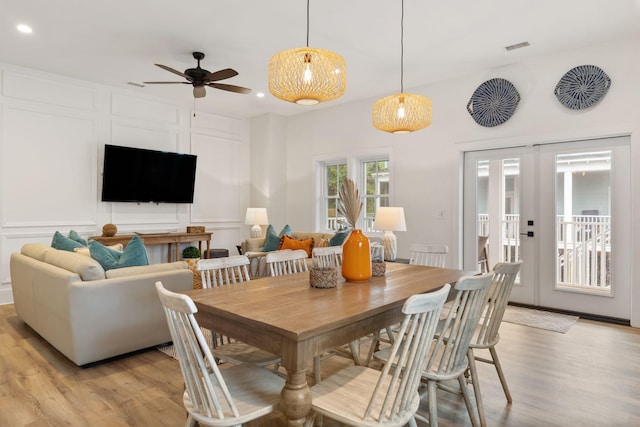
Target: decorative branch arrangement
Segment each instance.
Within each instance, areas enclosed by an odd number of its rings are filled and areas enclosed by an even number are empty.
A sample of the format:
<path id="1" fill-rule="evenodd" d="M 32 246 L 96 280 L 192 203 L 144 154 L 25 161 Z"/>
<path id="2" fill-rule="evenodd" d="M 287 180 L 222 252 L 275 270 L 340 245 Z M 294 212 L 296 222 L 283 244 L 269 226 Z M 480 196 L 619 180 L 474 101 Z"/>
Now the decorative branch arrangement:
<path id="1" fill-rule="evenodd" d="M 352 228 L 355 228 L 362 209 L 362 202 L 359 195 L 359 192 L 353 180 L 346 178 L 343 182 L 339 194 L 339 200 L 337 210 L 338 214 L 344 217 L 347 221 L 340 221 L 345 222 Z"/>

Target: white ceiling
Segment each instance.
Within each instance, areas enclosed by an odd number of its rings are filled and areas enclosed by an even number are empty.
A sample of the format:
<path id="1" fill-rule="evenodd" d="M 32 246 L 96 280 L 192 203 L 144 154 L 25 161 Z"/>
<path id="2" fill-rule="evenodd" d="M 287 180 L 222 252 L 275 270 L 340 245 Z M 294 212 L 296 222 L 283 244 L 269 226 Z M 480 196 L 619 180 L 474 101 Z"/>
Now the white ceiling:
<path id="1" fill-rule="evenodd" d="M 220 82 L 253 88 L 252 94 L 242 95 L 208 88 L 206 98 L 196 100 L 196 109 L 240 117 L 250 117 L 269 112 L 290 115 L 366 98 L 382 97 L 400 91 L 400 0 L 312 0 L 310 7 L 310 46 L 332 50 L 344 56 L 347 64 L 347 92 L 340 99 L 310 107 L 300 106 L 276 99 L 268 92 L 268 64 L 271 56 L 281 50 L 304 46 L 306 42 L 306 2 L 302 0 L 185 0 L 179 1 L 147 0 L 19 0 L 0 0 L 0 61 L 185 102 L 192 102 L 192 89 L 186 85 L 149 85 L 143 88 L 132 87 L 126 82 L 159 81 L 180 81 L 180 77 L 152 65 L 157 62 L 181 71 L 196 66 L 191 52 L 200 51 L 207 55 L 200 65 L 210 71 L 233 67 L 239 76 Z M 631 37 L 640 38 L 640 0 L 405 0 L 404 41 L 404 90 L 449 78 L 519 62 L 526 58 Z M 527 40 L 532 46 L 508 52 L 504 47 Z M 23 22 L 34 28 L 31 35 L 18 33 L 15 26 Z M 254 95 L 262 91 L 267 95 L 261 100 Z"/>

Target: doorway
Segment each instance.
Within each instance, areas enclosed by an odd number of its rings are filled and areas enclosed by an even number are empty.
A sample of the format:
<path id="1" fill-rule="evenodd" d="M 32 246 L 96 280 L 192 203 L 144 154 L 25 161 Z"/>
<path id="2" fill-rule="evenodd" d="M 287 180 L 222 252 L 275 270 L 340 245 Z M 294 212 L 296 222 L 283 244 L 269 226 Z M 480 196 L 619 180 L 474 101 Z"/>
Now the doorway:
<path id="1" fill-rule="evenodd" d="M 479 255 L 483 248 L 477 243 L 486 238 L 487 265 L 523 259 L 523 267 L 512 292 L 511 301 L 531 305 L 625 319 L 630 318 L 630 245 L 629 232 L 631 224 L 630 205 L 630 163 L 629 136 L 594 140 L 466 152 L 464 158 L 463 260 L 465 269 L 480 270 Z"/>

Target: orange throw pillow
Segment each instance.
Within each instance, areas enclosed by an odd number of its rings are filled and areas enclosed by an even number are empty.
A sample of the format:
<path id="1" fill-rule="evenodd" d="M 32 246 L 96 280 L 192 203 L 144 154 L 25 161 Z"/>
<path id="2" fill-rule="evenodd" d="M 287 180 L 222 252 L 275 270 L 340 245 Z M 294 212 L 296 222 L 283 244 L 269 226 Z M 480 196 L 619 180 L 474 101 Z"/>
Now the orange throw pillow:
<path id="1" fill-rule="evenodd" d="M 289 249 L 294 250 L 298 249 L 302 249 L 306 251 L 308 257 L 311 257 L 314 244 L 314 238 L 302 239 L 296 239 L 292 237 L 287 235 L 282 235 L 279 250 Z"/>

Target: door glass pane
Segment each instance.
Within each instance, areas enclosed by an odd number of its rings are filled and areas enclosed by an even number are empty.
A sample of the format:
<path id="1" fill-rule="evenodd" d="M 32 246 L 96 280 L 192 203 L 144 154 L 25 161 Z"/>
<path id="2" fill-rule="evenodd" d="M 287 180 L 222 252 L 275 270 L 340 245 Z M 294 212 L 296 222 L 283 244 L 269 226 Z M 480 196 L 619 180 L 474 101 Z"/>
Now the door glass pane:
<path id="1" fill-rule="evenodd" d="M 520 221 L 520 158 L 511 158 L 502 161 L 503 193 L 503 200 L 502 235 L 503 248 L 500 260 L 502 262 L 517 262 L 520 258 L 520 235 L 519 231 Z"/>
<path id="2" fill-rule="evenodd" d="M 556 282 L 558 287 L 578 289 L 582 291 L 611 294 L 611 151 L 586 152 L 556 155 L 556 253 L 557 257 L 556 268 Z"/>
<path id="3" fill-rule="evenodd" d="M 520 158 L 508 158 L 507 159 L 487 161 L 483 160 L 477 162 L 477 186 L 476 190 L 477 212 L 478 251 L 480 271 L 484 271 L 491 267 L 497 262 L 515 262 L 520 259 L 520 237 L 519 233 L 520 221 Z M 484 256 L 488 256 L 489 262 L 484 262 Z"/>

